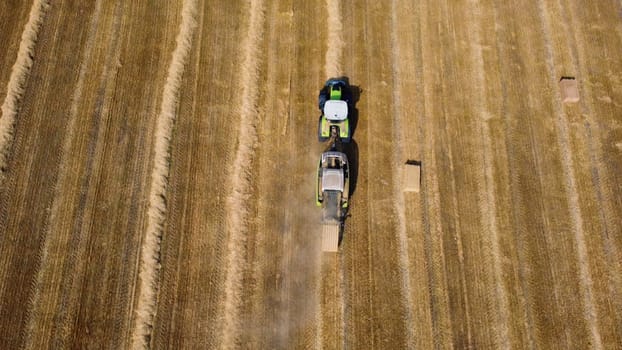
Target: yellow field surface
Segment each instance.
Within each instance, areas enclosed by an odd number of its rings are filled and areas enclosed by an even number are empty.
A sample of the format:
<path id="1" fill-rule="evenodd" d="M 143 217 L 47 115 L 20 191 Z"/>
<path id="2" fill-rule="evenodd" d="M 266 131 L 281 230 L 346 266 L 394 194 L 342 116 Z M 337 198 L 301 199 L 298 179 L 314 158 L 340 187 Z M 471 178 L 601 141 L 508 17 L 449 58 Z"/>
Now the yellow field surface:
<path id="1" fill-rule="evenodd" d="M 478 1 L 335 1 L 258 0 L 210 1 L 30 1 L 0 2 L 0 348 L 307 349 L 465 349 L 616 349 L 622 341 L 622 3 L 613 1 L 539 0 L 530 2 Z M 338 253 L 323 253 L 321 215 L 314 198 L 317 159 L 327 145 L 317 141 L 317 93 L 328 77 L 347 76 L 354 92 L 353 141 L 344 146 L 351 168 L 350 208 Z M 420 192 L 403 192 L 404 162 L 421 161 Z M 557 82 L 567 76 L 576 77 L 581 100 L 564 105 Z"/>

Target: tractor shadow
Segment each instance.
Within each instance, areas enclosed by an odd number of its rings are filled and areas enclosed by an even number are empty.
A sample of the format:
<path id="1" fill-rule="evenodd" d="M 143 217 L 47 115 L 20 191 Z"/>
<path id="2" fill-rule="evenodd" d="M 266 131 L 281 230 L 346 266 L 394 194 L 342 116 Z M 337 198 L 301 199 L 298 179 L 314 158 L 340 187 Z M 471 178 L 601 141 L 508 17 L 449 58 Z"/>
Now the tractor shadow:
<path id="1" fill-rule="evenodd" d="M 349 167 L 349 197 L 351 198 L 354 194 L 356 190 L 358 177 L 358 169 L 359 155 L 358 144 L 353 138 L 349 143 L 343 143 L 342 146 L 343 153 L 345 153 L 348 159 Z"/>
<path id="2" fill-rule="evenodd" d="M 353 138 L 354 138 L 358 122 L 359 117 L 359 113 L 356 105 L 359 100 L 362 93 L 362 89 L 358 86 L 354 85 L 350 85 L 351 95 L 350 108 L 348 117 L 350 120 L 352 142 L 354 142 Z"/>
<path id="3" fill-rule="evenodd" d="M 352 201 L 353 195 L 355 194 L 357 185 L 359 164 L 359 155 L 358 144 L 353 138 L 349 143 L 342 143 L 342 150 L 346 155 L 348 159 L 349 167 L 349 201 L 348 212 Z M 340 225 L 339 236 L 339 244 L 340 246 L 343 239 L 344 234 L 345 224 L 351 214 L 346 212 Z"/>

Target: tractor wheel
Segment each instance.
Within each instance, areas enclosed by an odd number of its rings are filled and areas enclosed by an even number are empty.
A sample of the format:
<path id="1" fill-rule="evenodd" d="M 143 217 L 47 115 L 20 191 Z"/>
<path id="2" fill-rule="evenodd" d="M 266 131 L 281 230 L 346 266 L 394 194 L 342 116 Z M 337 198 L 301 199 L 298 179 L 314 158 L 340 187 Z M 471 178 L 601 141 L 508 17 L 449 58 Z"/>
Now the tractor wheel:
<path id="1" fill-rule="evenodd" d="M 320 116 L 318 122 L 318 138 L 319 142 L 325 142 L 330 138 L 326 137 L 323 137 L 322 134 L 322 116 Z"/>

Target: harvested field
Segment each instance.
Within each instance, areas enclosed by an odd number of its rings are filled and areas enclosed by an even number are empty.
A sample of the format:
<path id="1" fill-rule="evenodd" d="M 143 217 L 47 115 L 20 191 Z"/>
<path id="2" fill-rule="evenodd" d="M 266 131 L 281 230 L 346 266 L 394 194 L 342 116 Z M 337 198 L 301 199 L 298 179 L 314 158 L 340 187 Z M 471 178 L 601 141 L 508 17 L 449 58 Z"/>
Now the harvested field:
<path id="1" fill-rule="evenodd" d="M 332 349 L 471 348 L 612 349 L 622 345 L 622 63 L 622 4 L 608 1 L 540 0 L 529 3 L 489 1 L 321 1 L 269 0 L 221 1 L 179 0 L 158 4 L 100 1 L 32 1 L 0 3 L 0 127 L 0 204 L 0 348 L 169 348 Z M 338 253 L 321 253 L 322 225 L 313 196 L 317 159 L 326 146 L 317 142 L 317 94 L 326 78 L 346 75 L 354 89 L 353 140 L 346 148 L 352 169 L 350 207 Z M 402 191 L 406 160 L 420 161 L 420 191 Z M 579 102 L 563 103 L 558 81 L 565 76 L 577 78 Z"/>

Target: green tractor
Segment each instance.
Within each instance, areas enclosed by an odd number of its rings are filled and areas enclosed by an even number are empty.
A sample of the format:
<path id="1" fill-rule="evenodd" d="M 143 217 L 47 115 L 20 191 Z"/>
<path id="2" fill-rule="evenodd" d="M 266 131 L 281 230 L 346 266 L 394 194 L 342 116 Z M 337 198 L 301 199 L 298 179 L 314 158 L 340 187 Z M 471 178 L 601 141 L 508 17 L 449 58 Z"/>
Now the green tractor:
<path id="1" fill-rule="evenodd" d="M 348 115 L 350 107 L 351 95 L 350 86 L 346 79 L 331 78 L 325 83 L 324 87 L 320 90 L 318 106 L 321 112 L 318 124 L 318 138 L 320 142 L 324 142 L 328 140 L 333 136 L 338 136 L 342 142 L 349 143 L 352 136 L 350 122 Z"/>

